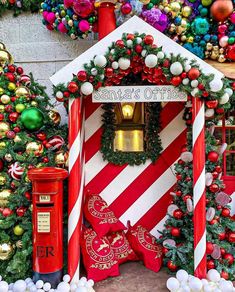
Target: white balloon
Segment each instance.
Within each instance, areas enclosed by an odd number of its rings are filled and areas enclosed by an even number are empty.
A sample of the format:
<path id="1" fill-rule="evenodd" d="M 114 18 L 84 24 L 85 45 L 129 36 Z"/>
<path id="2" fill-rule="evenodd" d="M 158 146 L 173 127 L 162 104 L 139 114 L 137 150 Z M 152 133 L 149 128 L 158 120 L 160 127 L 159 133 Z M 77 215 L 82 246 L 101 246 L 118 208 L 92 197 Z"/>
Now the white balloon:
<path id="1" fill-rule="evenodd" d="M 233 94 L 233 90 L 231 88 L 227 88 L 226 87 L 225 92 L 229 94 L 229 96 L 230 98 Z"/>
<path id="2" fill-rule="evenodd" d="M 173 62 L 175 63 L 171 64 L 170 68 L 170 72 L 174 75 L 176 76 L 181 74 L 183 72 L 183 68 L 181 63 L 179 62 Z"/>
<path id="3" fill-rule="evenodd" d="M 180 284 L 179 282 L 176 278 L 172 277 L 171 277 L 167 280 L 166 284 L 167 288 L 171 291 L 174 292 L 172 291 L 176 291 L 180 288 Z"/>
<path id="4" fill-rule="evenodd" d="M 50 289 L 49 292 L 53 292 L 57 290 L 54 289 Z"/>
<path id="5" fill-rule="evenodd" d="M 116 69 L 114 70 L 118 69 L 119 65 L 118 62 L 115 61 L 111 63 L 113 64 L 111 65 L 113 69 Z"/>
<path id="6" fill-rule="evenodd" d="M 71 278 L 69 274 L 67 274 L 63 276 L 63 281 L 69 283 Z"/>
<path id="7" fill-rule="evenodd" d="M 87 282 L 87 278 L 85 277 L 81 277 L 80 281 L 86 283 Z"/>
<path id="8" fill-rule="evenodd" d="M 29 282 L 27 285 L 28 289 L 29 288 L 31 287 L 36 285 L 32 282 Z"/>
<path id="9" fill-rule="evenodd" d="M 87 288 L 83 286 L 79 286 L 75 291 L 76 292 L 87 292 Z"/>
<path id="10" fill-rule="evenodd" d="M 44 283 L 42 280 L 38 280 L 36 283 L 36 287 L 39 289 L 43 287 Z"/>
<path id="11" fill-rule="evenodd" d="M 43 286 L 44 291 L 49 291 L 51 288 L 51 284 L 48 282 L 46 282 Z"/>
<path id="12" fill-rule="evenodd" d="M 223 104 L 222 105 L 227 103 L 229 101 L 229 97 L 230 98 L 228 93 L 225 93 L 220 97 L 219 104 Z"/>
<path id="13" fill-rule="evenodd" d="M 161 51 L 157 53 L 157 57 L 160 59 L 164 59 L 165 55 L 162 51 Z"/>
<path id="14" fill-rule="evenodd" d="M 209 118 L 213 117 L 215 112 L 214 109 L 206 109 L 205 113 L 205 117 Z"/>
<path id="15" fill-rule="evenodd" d="M 209 84 L 210 88 L 212 92 L 219 92 L 223 87 L 223 83 L 221 79 L 213 79 Z"/>
<path id="16" fill-rule="evenodd" d="M 8 289 L 12 290 L 13 286 L 14 286 L 14 283 L 10 283 Z"/>
<path id="17" fill-rule="evenodd" d="M 195 277 L 196 278 L 191 279 L 189 282 L 189 286 L 192 290 L 196 292 L 196 291 L 200 291 L 201 290 L 203 285 L 200 279 Z"/>
<path id="18" fill-rule="evenodd" d="M 208 280 L 207 279 L 203 279 L 201 280 L 203 285 L 206 286 L 204 285 L 208 285 Z"/>
<path id="19" fill-rule="evenodd" d="M 25 291 L 27 286 L 24 280 L 18 280 L 14 283 L 13 290 L 15 292 L 20 292 Z"/>
<path id="20" fill-rule="evenodd" d="M 69 284 L 65 282 L 62 282 L 58 284 L 57 289 L 58 291 L 65 292 L 69 292 L 70 290 L 70 285 Z"/>
<path id="21" fill-rule="evenodd" d="M 210 269 L 207 274 L 208 281 L 209 280 L 213 282 L 219 282 L 221 278 L 219 273 L 218 271 L 214 269 Z"/>
<path id="22" fill-rule="evenodd" d="M 106 66 L 107 62 L 107 60 L 105 56 L 101 55 L 97 55 L 94 59 L 94 64 L 97 66 L 102 68 Z"/>
<path id="23" fill-rule="evenodd" d="M 0 281 L 0 291 L 3 292 L 7 292 L 8 291 L 8 287 L 9 287 L 7 282 L 3 281 Z"/>
<path id="24" fill-rule="evenodd" d="M 204 292 L 212 292 L 213 290 L 213 288 L 208 284 L 204 286 Z"/>
<path id="25" fill-rule="evenodd" d="M 181 282 L 187 282 L 188 280 L 189 275 L 188 275 L 187 271 L 186 271 L 182 269 L 178 270 L 176 274 L 176 278 Z"/>
<path id="26" fill-rule="evenodd" d="M 130 66 L 130 60 L 126 58 L 121 57 L 118 61 L 118 66 L 119 64 L 120 69 L 125 70 L 129 68 Z"/>
<path id="27" fill-rule="evenodd" d="M 37 292 L 44 292 L 44 290 L 42 289 L 38 289 Z M 36 291 L 36 290 L 35 289 L 35 291 Z"/>
<path id="28" fill-rule="evenodd" d="M 158 58 L 157 56 L 153 54 L 150 54 L 146 56 L 145 61 L 145 65 L 150 68 L 152 68 L 156 67 L 156 66 L 158 62 Z"/>
<path id="29" fill-rule="evenodd" d="M 84 82 L 81 86 L 81 90 L 82 94 L 87 95 L 88 95 L 92 94 L 93 90 L 93 85 L 89 82 Z"/>

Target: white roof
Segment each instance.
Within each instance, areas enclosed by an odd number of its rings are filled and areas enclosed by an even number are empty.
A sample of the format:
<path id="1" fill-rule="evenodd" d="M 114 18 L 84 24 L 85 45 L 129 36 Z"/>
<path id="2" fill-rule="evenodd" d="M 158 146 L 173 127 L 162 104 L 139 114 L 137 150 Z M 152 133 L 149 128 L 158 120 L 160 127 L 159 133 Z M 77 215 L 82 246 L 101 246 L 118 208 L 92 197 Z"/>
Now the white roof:
<path id="1" fill-rule="evenodd" d="M 181 46 L 159 31 L 137 16 L 134 16 L 131 18 L 105 37 L 79 56 L 52 76 L 51 75 L 50 79 L 54 85 L 61 83 L 65 83 L 69 82 L 72 78 L 73 74 L 77 74 L 78 71 L 83 69 L 83 64 L 88 63 L 92 60 L 95 55 L 104 55 L 107 51 L 112 42 L 117 40 L 121 38 L 123 33 L 136 33 L 134 32 L 149 34 L 154 37 L 154 41 L 158 47 L 162 47 L 164 53 L 168 55 L 172 53 L 175 55 L 179 54 L 185 57 L 189 60 L 196 60 L 202 70 L 204 74 L 214 74 L 216 79 L 220 79 L 224 77 L 223 73 L 219 71 L 196 56 Z"/>

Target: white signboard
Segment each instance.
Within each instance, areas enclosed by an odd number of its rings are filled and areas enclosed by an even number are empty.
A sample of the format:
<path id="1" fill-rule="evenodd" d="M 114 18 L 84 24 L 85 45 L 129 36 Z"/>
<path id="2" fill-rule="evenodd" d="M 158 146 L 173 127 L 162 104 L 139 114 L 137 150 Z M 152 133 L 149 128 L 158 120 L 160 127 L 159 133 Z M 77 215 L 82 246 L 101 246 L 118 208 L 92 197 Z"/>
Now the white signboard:
<path id="1" fill-rule="evenodd" d="M 173 86 L 164 86 L 166 85 L 161 86 L 155 85 L 157 86 L 117 86 L 103 87 L 96 91 L 92 95 L 92 101 L 95 102 L 105 103 L 116 102 L 114 103 L 123 102 L 156 102 L 187 101 L 187 94 L 178 90 L 178 89 Z"/>

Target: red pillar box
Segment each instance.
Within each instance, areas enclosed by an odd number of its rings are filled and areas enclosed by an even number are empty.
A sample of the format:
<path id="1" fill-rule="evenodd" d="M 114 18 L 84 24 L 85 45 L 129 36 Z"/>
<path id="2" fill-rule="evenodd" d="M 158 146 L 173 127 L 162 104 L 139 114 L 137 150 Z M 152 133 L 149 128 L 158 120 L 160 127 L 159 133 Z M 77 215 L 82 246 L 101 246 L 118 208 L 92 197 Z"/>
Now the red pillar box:
<path id="1" fill-rule="evenodd" d="M 63 169 L 51 167 L 46 167 L 44 168 L 37 168 L 29 170 L 28 175 L 29 179 L 32 181 L 33 189 L 33 269 L 34 275 L 33 277 L 34 281 L 41 280 L 50 282 L 54 288 L 60 281 L 62 276 L 63 262 L 63 180 L 68 176 L 68 172 Z"/>

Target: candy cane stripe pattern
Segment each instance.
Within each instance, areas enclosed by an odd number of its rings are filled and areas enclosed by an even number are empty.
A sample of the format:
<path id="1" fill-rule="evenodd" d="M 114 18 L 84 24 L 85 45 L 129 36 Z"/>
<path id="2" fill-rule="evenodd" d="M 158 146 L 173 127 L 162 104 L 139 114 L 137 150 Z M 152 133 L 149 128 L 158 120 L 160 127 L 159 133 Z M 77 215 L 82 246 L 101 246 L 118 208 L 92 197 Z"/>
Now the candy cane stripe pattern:
<path id="1" fill-rule="evenodd" d="M 9 168 L 8 172 L 12 178 L 16 180 L 20 180 L 22 175 L 24 172 L 24 168 L 20 166 L 18 162 L 14 162 L 16 163 L 11 164 Z"/>
<path id="2" fill-rule="evenodd" d="M 83 191 L 84 189 L 84 151 L 83 147 L 84 135 L 84 112 L 83 103 L 81 97 L 76 99 L 71 99 L 69 102 L 69 143 L 70 147 L 69 156 L 69 187 L 68 210 L 69 217 L 68 220 L 68 272 L 71 277 L 71 282 L 77 283 L 79 279 L 80 255 L 80 247 L 79 245 L 81 232 L 82 214 Z"/>
<path id="3" fill-rule="evenodd" d="M 194 98 L 193 101 L 193 189 L 194 211 L 193 222 L 194 220 L 194 273 L 196 277 L 202 278 L 206 278 L 206 203 L 205 180 L 205 132 L 204 127 L 205 121 L 204 106 L 204 102 L 198 98 Z"/>

